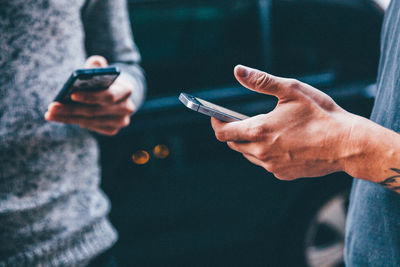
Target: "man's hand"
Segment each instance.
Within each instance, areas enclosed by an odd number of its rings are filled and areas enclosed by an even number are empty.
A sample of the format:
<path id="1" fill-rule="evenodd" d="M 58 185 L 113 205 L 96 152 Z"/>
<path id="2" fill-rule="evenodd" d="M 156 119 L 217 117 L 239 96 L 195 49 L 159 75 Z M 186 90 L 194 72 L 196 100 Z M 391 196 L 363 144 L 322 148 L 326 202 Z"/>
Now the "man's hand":
<path id="1" fill-rule="evenodd" d="M 292 79 L 279 78 L 257 70 L 237 65 L 235 69 L 235 76 L 241 84 L 251 90 L 275 96 L 279 99 L 277 106 L 272 112 L 256 116 L 243 121 L 227 123 L 212 118 L 212 125 L 218 140 L 227 143 L 230 148 L 243 154 L 249 161 L 264 168 L 281 180 L 290 180 L 302 177 L 315 177 L 325 175 L 334 172 L 344 170 L 346 159 L 352 156 L 349 142 L 353 127 L 360 118 L 342 109 L 326 94 L 308 85 Z"/>
<path id="2" fill-rule="evenodd" d="M 133 90 L 132 85 L 120 78 L 118 78 L 107 90 L 96 92 L 77 92 L 71 95 L 71 99 L 76 103 L 70 104 L 65 104 L 54 102 L 49 105 L 48 110 L 45 115 L 46 120 L 70 124 L 76 124 L 83 128 L 94 131 L 101 134 L 108 135 L 114 135 L 118 133 L 120 129 L 130 124 L 130 116 L 136 110 L 130 96 Z M 108 66 L 106 59 L 100 56 L 93 56 L 87 59 L 85 66 L 87 68 L 105 67 Z"/>

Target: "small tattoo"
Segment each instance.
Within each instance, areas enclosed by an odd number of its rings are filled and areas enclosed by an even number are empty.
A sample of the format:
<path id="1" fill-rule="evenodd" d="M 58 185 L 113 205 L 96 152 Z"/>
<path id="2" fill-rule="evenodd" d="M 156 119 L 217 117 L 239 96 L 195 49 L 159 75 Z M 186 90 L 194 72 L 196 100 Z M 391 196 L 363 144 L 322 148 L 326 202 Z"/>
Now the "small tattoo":
<path id="1" fill-rule="evenodd" d="M 391 170 L 399 174 L 400 174 L 400 169 L 395 168 L 391 168 Z"/>
<path id="2" fill-rule="evenodd" d="M 398 174 L 387 178 L 383 181 L 379 183 L 381 185 L 387 188 L 397 192 L 400 193 L 400 169 L 395 168 L 391 168 L 391 170 Z"/>

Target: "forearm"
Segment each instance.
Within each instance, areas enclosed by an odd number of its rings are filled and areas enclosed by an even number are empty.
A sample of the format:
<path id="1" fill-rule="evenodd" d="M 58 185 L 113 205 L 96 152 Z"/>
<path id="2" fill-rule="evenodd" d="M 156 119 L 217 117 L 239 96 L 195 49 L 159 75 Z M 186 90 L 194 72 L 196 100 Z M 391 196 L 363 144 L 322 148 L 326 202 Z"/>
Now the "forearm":
<path id="1" fill-rule="evenodd" d="M 145 79 L 143 71 L 140 66 L 141 58 L 139 51 L 134 41 L 130 26 L 126 0 L 93 0 L 82 10 L 82 15 L 86 38 L 85 44 L 88 55 L 100 55 L 106 58 L 110 64 L 118 66 L 122 71 L 121 79 L 128 83 L 133 89 L 131 98 L 137 110 L 143 102 L 145 97 L 146 87 Z"/>
<path id="2" fill-rule="evenodd" d="M 343 170 L 352 176 L 361 179 L 372 181 L 400 193 L 400 135 L 393 131 L 383 127 L 369 120 L 354 115 L 352 116 L 351 129 L 348 140 L 344 143 L 344 161 Z"/>

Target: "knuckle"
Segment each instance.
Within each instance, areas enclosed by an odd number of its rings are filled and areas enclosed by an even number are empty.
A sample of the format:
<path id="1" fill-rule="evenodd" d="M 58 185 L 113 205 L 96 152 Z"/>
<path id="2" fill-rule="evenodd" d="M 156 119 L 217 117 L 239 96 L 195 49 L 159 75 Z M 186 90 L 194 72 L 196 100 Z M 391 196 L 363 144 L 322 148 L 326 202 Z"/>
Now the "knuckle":
<path id="1" fill-rule="evenodd" d="M 255 83 L 255 85 L 257 89 L 261 89 L 267 87 L 270 83 L 271 80 L 269 75 L 265 73 L 259 73 L 257 77 Z"/>
<path id="2" fill-rule="evenodd" d="M 248 129 L 248 136 L 249 136 L 251 140 L 259 140 L 263 138 L 265 134 L 265 131 L 262 126 L 256 126 Z"/>
<path id="3" fill-rule="evenodd" d="M 279 171 L 279 170 L 275 165 L 271 164 L 270 163 L 269 171 L 275 175 L 275 176 L 278 175 Z"/>
<path id="4" fill-rule="evenodd" d="M 98 55 L 92 55 L 94 56 L 90 56 L 87 61 L 87 67 L 104 67 L 108 65 L 108 63 L 106 59 L 102 56 Z"/>
<path id="5" fill-rule="evenodd" d="M 258 159 L 262 161 L 264 161 L 268 159 L 268 154 L 264 148 L 261 148 L 257 150 L 254 153 L 254 154 L 256 157 Z"/>
<path id="6" fill-rule="evenodd" d="M 265 164 L 267 164 L 267 168 L 270 173 L 274 174 L 274 176 L 278 175 L 278 177 L 281 172 L 282 172 L 282 168 L 275 162 L 271 160 L 270 160 Z"/>
<path id="7" fill-rule="evenodd" d="M 277 179 L 284 181 L 290 181 L 295 179 L 296 177 L 291 170 L 286 169 L 288 168 L 283 168 L 283 167 L 276 164 L 275 164 L 271 166 L 270 170 Z"/>
<path id="8" fill-rule="evenodd" d="M 295 79 L 287 79 L 286 82 L 287 83 L 287 87 L 288 87 L 293 90 L 298 91 L 301 87 L 301 82 Z"/>
<path id="9" fill-rule="evenodd" d="M 273 173 L 274 168 L 273 167 L 269 162 L 265 162 L 263 166 L 264 169 L 271 173 Z"/>
<path id="10" fill-rule="evenodd" d="M 265 161 L 269 160 L 270 158 L 270 156 L 268 152 L 264 150 L 265 151 L 261 152 L 259 156 L 260 156 L 260 160 Z"/>

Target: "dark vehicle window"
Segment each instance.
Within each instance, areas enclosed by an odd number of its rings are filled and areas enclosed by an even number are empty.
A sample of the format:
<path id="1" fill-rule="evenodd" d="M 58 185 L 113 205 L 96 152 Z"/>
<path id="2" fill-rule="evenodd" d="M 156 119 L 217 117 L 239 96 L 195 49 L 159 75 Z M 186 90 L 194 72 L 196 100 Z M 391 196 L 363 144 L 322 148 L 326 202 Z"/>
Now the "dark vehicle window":
<path id="1" fill-rule="evenodd" d="M 360 80 L 376 75 L 379 51 L 379 36 L 382 16 L 373 5 L 367 5 L 368 1 L 357 1 L 353 0 L 343 1 L 297 0 L 280 0 L 274 2 L 272 30 L 274 48 L 273 52 L 274 72 L 279 75 L 290 76 L 306 72 L 332 71 L 336 78 L 337 82 Z"/>
<path id="2" fill-rule="evenodd" d="M 217 1 L 203 0 L 129 0 L 129 8 L 133 31 L 143 58 L 143 66 L 147 74 L 150 98 L 167 95 L 175 95 L 182 91 L 193 91 L 237 85 L 232 74 L 233 67 L 239 63 L 266 70 L 280 76 L 297 77 L 312 75 L 319 72 L 331 74 L 328 86 L 340 83 L 375 77 L 379 53 L 379 38 L 381 14 L 366 1 L 360 0 L 337 1 L 329 0 L 239 0 L 233 1 L 221 0 Z"/>
<path id="3" fill-rule="evenodd" d="M 143 66 L 147 72 L 149 87 L 149 96 L 155 96 L 178 92 L 183 89 L 187 91 L 208 87 L 222 86 L 233 82 L 232 69 L 238 63 L 261 67 L 262 60 L 260 27 L 257 1 L 249 0 L 238 0 L 234 1 L 178 1 L 129 1 L 129 7 L 134 34 L 143 58 Z"/>

